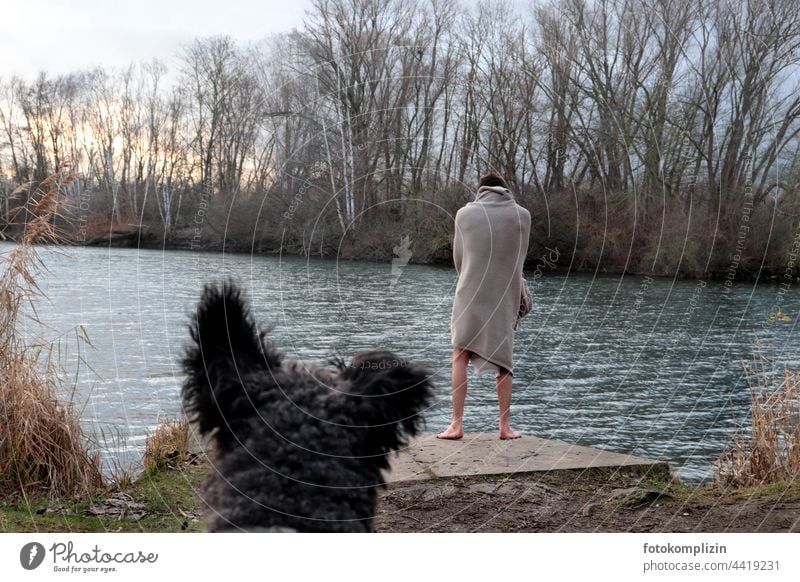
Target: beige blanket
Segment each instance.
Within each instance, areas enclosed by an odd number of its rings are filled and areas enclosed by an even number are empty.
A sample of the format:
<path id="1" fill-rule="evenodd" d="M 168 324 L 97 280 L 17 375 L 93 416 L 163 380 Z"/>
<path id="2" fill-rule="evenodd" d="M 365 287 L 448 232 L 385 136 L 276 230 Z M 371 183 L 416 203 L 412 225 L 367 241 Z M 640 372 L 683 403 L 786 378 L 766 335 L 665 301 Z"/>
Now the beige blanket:
<path id="1" fill-rule="evenodd" d="M 523 281 L 522 268 L 527 253 L 530 230 L 530 213 L 516 203 L 509 190 L 499 187 L 484 187 L 479 190 L 475 200 L 462 207 L 456 215 L 453 251 L 458 281 L 453 305 L 451 332 L 453 346 L 470 350 L 475 356 L 473 363 L 479 372 L 492 364 L 513 373 L 512 354 L 514 328 L 519 310 Z"/>

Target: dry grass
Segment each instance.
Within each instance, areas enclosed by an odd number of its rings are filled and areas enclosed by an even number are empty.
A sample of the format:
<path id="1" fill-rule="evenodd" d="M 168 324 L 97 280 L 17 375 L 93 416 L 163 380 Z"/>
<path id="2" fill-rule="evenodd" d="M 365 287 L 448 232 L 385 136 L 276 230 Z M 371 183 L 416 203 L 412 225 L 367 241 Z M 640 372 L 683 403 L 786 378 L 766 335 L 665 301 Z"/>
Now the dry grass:
<path id="1" fill-rule="evenodd" d="M 4 269 L 0 274 L 0 422 L 3 426 L 0 436 L 0 495 L 47 496 L 55 498 L 83 496 L 103 485 L 98 454 L 89 452 L 88 443 L 71 400 L 60 400 L 58 396 L 62 391 L 59 381 L 58 366 L 48 358 L 40 358 L 41 348 L 28 345 L 23 337 L 20 322 L 24 305 L 29 304 L 32 312 L 30 316 L 36 324 L 35 299 L 43 297 L 36 281 L 45 268 L 36 250 L 36 244 L 61 242 L 61 237 L 54 226 L 63 198 L 63 190 L 78 178 L 72 174 L 52 176 L 34 188 L 28 185 L 13 191 L 11 196 L 26 198 L 14 211 L 14 218 L 26 225 L 15 249 L 2 258 Z"/>
<path id="2" fill-rule="evenodd" d="M 152 475 L 165 469 L 177 467 L 188 459 L 189 451 L 189 422 L 185 419 L 160 424 L 154 433 L 147 438 L 143 462 L 145 473 Z"/>
<path id="3" fill-rule="evenodd" d="M 793 481 L 800 478 L 800 371 L 784 370 L 782 375 L 775 373 L 772 361 L 758 354 L 752 362 L 744 365 L 752 400 L 752 414 L 751 431 L 746 435 L 740 433 L 735 436 L 732 446 L 718 459 L 716 475 L 718 484 L 730 487 L 746 487 Z"/>

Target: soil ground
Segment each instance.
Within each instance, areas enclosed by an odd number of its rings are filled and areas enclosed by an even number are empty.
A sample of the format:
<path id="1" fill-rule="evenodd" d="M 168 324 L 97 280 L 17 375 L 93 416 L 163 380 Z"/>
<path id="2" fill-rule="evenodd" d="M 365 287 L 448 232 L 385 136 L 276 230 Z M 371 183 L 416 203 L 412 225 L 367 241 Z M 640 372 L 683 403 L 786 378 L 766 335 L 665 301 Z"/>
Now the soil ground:
<path id="1" fill-rule="evenodd" d="M 689 487 L 654 476 L 648 476 L 626 471 L 593 469 L 586 471 L 562 471 L 545 474 L 484 478 L 455 478 L 433 482 L 400 484 L 389 489 L 382 497 L 376 523 L 377 531 L 388 532 L 800 532 L 800 482 L 738 490 L 724 490 L 717 487 Z"/>
<path id="2" fill-rule="evenodd" d="M 446 478 L 393 484 L 380 495 L 375 527 L 380 532 L 800 532 L 800 482 L 726 491 L 717 487 L 689 487 L 670 480 L 668 475 L 616 469 L 560 470 L 547 473 Z M 72 502 L 0 500 L 0 532 L 202 532 L 202 502 L 197 493 L 208 466 L 196 462 L 143 477 L 126 487 L 109 490 L 93 499 Z"/>

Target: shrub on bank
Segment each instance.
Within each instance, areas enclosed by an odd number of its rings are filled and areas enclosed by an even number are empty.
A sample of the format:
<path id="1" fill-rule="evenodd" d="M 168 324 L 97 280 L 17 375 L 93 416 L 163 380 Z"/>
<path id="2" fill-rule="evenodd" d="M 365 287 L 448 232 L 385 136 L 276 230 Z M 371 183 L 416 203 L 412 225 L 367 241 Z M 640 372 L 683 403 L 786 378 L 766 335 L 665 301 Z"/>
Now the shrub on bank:
<path id="1" fill-rule="evenodd" d="M 16 189 L 10 196 L 25 200 L 13 211 L 12 223 L 24 222 L 23 235 L 17 238 L 17 246 L 6 256 L 0 257 L 5 267 L 0 274 L 0 424 L 0 496 L 18 494 L 25 496 L 46 495 L 53 498 L 72 497 L 86 495 L 103 485 L 98 454 L 91 452 L 72 401 L 59 398 L 58 366 L 43 354 L 43 349 L 26 342 L 19 324 L 23 306 L 42 296 L 36 282 L 44 267 L 36 251 L 36 244 L 62 242 L 53 224 L 60 211 L 62 190 L 75 179 L 74 175 L 56 175 L 42 181 L 37 187 L 27 186 Z"/>
<path id="2" fill-rule="evenodd" d="M 800 479 L 800 372 L 786 369 L 782 374 L 775 373 L 771 362 L 760 356 L 744 366 L 750 390 L 752 403 L 751 429 L 748 434 L 737 433 L 731 446 L 717 462 L 716 479 L 721 486 L 744 487 L 786 482 Z"/>

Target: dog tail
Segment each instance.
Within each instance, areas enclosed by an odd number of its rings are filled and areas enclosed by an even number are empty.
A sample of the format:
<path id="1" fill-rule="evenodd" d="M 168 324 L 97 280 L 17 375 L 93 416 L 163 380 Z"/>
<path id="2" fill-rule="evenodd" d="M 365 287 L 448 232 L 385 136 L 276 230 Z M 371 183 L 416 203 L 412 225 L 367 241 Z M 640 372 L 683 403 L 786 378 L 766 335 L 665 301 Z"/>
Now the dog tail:
<path id="1" fill-rule="evenodd" d="M 230 281 L 217 285 L 207 285 L 190 324 L 191 343 L 186 351 L 182 364 L 187 377 L 182 390 L 184 407 L 190 419 L 197 422 L 200 433 L 205 434 L 217 427 L 225 429 L 230 421 L 238 416 L 240 407 L 253 408 L 247 392 L 247 383 L 244 377 L 254 371 L 267 369 L 280 364 L 280 355 L 264 345 L 263 333 L 259 333 L 237 285 Z"/>
<path id="2" fill-rule="evenodd" d="M 367 429 L 369 433 L 366 442 L 369 448 L 368 455 L 374 455 L 377 463 L 383 468 L 388 468 L 387 453 L 405 446 L 409 437 L 417 435 L 424 423 L 422 414 L 429 404 L 433 396 L 432 372 L 425 366 L 405 360 L 388 351 L 370 351 L 358 354 L 344 373 L 350 382 L 350 389 L 345 395 L 347 405 L 357 407 L 361 413 L 360 417 L 368 421 Z"/>

